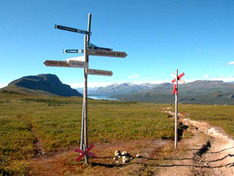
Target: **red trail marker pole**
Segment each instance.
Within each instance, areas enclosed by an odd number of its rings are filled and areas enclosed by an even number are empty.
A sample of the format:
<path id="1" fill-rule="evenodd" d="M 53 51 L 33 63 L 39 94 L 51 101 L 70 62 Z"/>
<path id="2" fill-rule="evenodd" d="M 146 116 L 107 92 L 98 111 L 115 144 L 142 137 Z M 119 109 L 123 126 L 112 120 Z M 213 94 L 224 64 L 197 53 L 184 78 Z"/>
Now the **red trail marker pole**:
<path id="1" fill-rule="evenodd" d="M 176 150 L 178 147 L 178 81 L 179 81 L 184 84 L 185 82 L 185 81 L 181 79 L 185 74 L 183 73 L 178 76 L 178 70 L 177 68 L 175 74 L 172 75 L 175 77 L 172 81 L 171 81 L 173 85 L 173 94 L 175 97 L 175 133 L 174 144 Z M 174 83 L 176 84 L 173 84 Z"/>

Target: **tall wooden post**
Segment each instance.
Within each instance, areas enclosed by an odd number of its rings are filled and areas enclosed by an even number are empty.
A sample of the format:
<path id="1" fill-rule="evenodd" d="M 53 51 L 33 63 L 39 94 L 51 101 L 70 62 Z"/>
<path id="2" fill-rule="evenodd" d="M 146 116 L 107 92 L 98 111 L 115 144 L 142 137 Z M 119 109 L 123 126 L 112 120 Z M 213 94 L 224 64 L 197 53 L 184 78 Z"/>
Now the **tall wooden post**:
<path id="1" fill-rule="evenodd" d="M 88 68 L 86 68 L 84 69 L 85 81 L 86 83 L 85 84 L 86 88 L 85 89 L 86 93 L 84 94 L 86 95 L 85 100 L 85 108 L 86 106 L 85 110 L 86 114 L 84 115 L 85 123 L 85 145 L 87 149 L 88 147 L 88 107 L 87 102 L 88 104 L 87 100 L 88 101 L 87 99 L 88 95 L 87 96 L 88 89 L 87 85 L 88 75 Z M 85 62 L 89 63 L 89 57 L 87 53 L 87 45 L 88 47 L 90 42 L 91 22 L 91 18 L 92 16 L 90 12 L 88 15 L 88 23 L 87 27 L 88 35 L 85 35 L 84 43 L 85 47 L 84 45 L 84 50 Z"/>
<path id="2" fill-rule="evenodd" d="M 88 101 L 88 94 L 87 96 L 88 88 L 87 84 L 88 80 L 88 68 L 84 68 L 84 84 L 83 101 L 83 106 L 82 121 L 81 144 L 81 150 L 86 150 L 88 147 Z M 91 25 L 91 13 L 89 13 L 88 16 L 88 25 L 87 27 L 88 35 L 85 35 L 84 40 L 84 52 L 85 62 L 89 63 L 89 57 L 87 54 L 87 46 L 89 46 L 90 39 Z M 88 155 L 85 155 L 85 161 L 87 165 L 88 163 Z"/>
<path id="3" fill-rule="evenodd" d="M 175 94 L 175 149 L 177 149 L 178 145 L 177 143 L 179 142 L 177 142 L 178 138 L 178 69 L 176 69 L 176 88 L 177 90 Z"/>
<path id="4" fill-rule="evenodd" d="M 84 142 L 83 147 L 85 151 L 88 147 L 88 121 L 87 104 L 87 83 L 88 75 L 87 77 L 88 68 L 85 68 L 84 71 L 84 84 L 83 101 L 83 119 L 84 127 L 83 131 L 84 137 Z M 87 51 L 87 35 L 85 35 L 84 40 L 84 52 L 85 62 L 87 62 L 88 64 Z M 85 155 L 85 161 L 88 165 L 88 157 L 89 156 Z"/>

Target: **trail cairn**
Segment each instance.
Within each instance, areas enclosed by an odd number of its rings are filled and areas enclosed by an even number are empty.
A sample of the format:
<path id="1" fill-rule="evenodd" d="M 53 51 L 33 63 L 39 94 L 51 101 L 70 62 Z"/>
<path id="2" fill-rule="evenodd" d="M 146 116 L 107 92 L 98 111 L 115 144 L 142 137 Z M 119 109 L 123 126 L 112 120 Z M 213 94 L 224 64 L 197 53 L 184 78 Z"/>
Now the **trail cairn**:
<path id="1" fill-rule="evenodd" d="M 133 156 L 129 153 L 125 151 L 124 150 L 121 154 L 120 150 L 116 150 L 114 153 L 114 158 L 112 159 L 116 161 L 116 163 L 118 163 L 122 161 L 122 163 L 127 163 L 131 162 L 132 159 L 133 161 Z"/>

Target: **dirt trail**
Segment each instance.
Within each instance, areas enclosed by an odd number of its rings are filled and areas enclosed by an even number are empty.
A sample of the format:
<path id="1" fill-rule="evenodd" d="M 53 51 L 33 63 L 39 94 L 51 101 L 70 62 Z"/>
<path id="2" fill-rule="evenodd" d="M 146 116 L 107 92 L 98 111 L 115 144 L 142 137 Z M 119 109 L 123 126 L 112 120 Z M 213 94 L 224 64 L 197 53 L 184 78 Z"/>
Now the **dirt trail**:
<path id="1" fill-rule="evenodd" d="M 189 130 L 193 135 L 193 137 L 187 140 L 182 140 L 179 144 L 179 150 L 183 147 L 187 148 L 186 157 L 193 159 L 189 163 L 194 165 L 189 170 L 189 172 L 184 172 L 184 169 L 179 170 L 179 175 L 210 175 L 214 176 L 217 175 L 230 176 L 234 175 L 234 140 L 228 137 L 222 129 L 218 127 L 214 127 L 205 122 L 200 122 L 189 119 L 183 114 L 179 114 L 179 121 L 185 125 L 189 126 Z M 170 114 L 170 115 L 174 116 L 174 112 L 172 112 L 167 109 L 165 112 Z M 171 173 L 174 176 L 177 171 L 173 170 Z M 164 171 L 159 175 L 165 175 Z M 170 172 L 170 168 L 166 172 Z M 186 170 L 189 169 L 185 166 Z"/>
<path id="2" fill-rule="evenodd" d="M 38 157 L 39 156 L 45 154 L 45 153 L 44 149 L 42 145 L 42 140 L 38 137 L 32 124 L 30 121 L 31 120 L 26 119 L 27 122 L 30 128 L 30 130 L 32 133 L 35 140 L 34 145 L 33 143 L 34 151 L 34 157 Z"/>
<path id="3" fill-rule="evenodd" d="M 48 154 L 42 155 L 29 161 L 30 165 L 30 170 L 29 175 L 90 175 L 115 176 L 119 175 L 148 176 L 158 175 L 167 176 L 230 176 L 234 175 L 234 141 L 225 134 L 220 128 L 214 127 L 204 122 L 193 121 L 193 120 L 186 118 L 186 114 L 179 114 L 179 121 L 188 126 L 188 128 L 178 144 L 178 150 L 173 150 L 174 146 L 173 141 L 167 140 L 147 140 L 117 141 L 106 144 L 96 144 L 95 148 L 92 151 L 98 156 L 95 158 L 91 158 L 89 167 L 82 163 L 77 163 L 73 160 L 77 157 L 77 153 L 73 153 L 73 147 L 68 150 L 57 152 L 53 154 Z M 115 163 L 112 158 L 114 150 L 127 150 L 134 156 L 139 153 L 143 158 L 134 158 L 131 163 L 125 164 Z M 166 108 L 162 110 L 173 117 L 174 113 L 170 111 L 170 108 Z"/>
<path id="4" fill-rule="evenodd" d="M 204 153 L 202 157 L 201 156 L 201 161 L 206 167 L 201 170 L 205 172 L 211 170 L 212 175 L 234 175 L 234 167 L 233 169 L 234 163 L 234 141 L 226 135 L 224 131 L 220 128 L 216 127 L 214 127 L 205 122 L 200 122 L 194 121 L 190 119 L 185 118 L 181 121 L 185 124 L 191 125 L 195 127 L 196 127 L 197 130 L 206 135 L 209 136 L 210 140 L 210 146 L 208 151 Z"/>

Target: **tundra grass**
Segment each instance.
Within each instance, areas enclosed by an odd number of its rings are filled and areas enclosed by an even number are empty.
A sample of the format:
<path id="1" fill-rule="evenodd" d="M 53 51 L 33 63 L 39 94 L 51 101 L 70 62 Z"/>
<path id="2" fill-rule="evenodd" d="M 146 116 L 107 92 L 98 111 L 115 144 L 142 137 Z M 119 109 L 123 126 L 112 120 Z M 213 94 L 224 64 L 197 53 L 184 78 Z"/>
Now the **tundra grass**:
<path id="1" fill-rule="evenodd" d="M 230 137 L 234 138 L 234 106 L 232 105 L 190 105 L 180 104 L 179 107 L 179 111 L 188 113 L 188 117 L 195 120 L 206 121 L 210 124 L 212 125 L 221 127 Z"/>
<path id="2" fill-rule="evenodd" d="M 79 146 L 82 109 L 82 98 L 45 97 L 27 96 L 16 94 L 6 94 L 2 93 L 0 96 L 0 173 L 12 175 L 16 174 L 21 175 L 25 174 L 27 170 L 26 160 L 34 156 L 38 148 L 35 146 L 37 141 L 41 141 L 41 148 L 45 153 L 64 148 L 74 146 Z M 168 118 L 167 114 L 158 111 L 167 105 L 127 102 L 116 102 L 108 101 L 88 100 L 88 107 L 89 141 L 95 143 L 106 143 L 118 140 L 126 140 L 147 138 L 151 139 L 166 138 L 173 138 L 173 121 Z"/>

